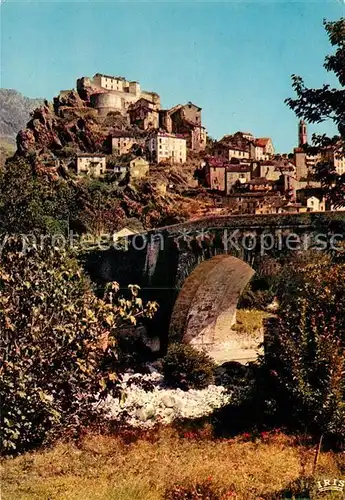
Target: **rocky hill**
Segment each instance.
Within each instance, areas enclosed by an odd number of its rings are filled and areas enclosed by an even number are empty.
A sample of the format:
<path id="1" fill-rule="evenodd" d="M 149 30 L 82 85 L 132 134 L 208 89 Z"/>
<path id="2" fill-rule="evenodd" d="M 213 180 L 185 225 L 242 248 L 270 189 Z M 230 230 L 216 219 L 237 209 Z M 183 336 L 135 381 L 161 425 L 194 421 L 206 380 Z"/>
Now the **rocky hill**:
<path id="1" fill-rule="evenodd" d="M 110 113 L 104 117 L 91 107 L 87 98 L 82 96 L 75 90 L 61 92 L 52 103 L 44 101 L 42 105 L 34 110 L 26 126 L 17 134 L 17 150 L 15 155 L 7 166 L 7 174 L 11 176 L 11 170 L 18 172 L 25 165 L 31 165 L 33 175 L 39 177 L 44 184 L 41 201 L 52 188 L 58 198 L 57 208 L 68 207 L 70 226 L 81 232 L 114 231 L 126 226 L 138 230 L 162 226 L 211 213 L 215 203 L 204 191 L 197 188 L 193 173 L 200 164 L 199 155 L 190 153 L 187 163 L 182 165 L 151 165 L 149 174 L 140 181 L 130 182 L 128 178 L 120 181 L 111 177 L 100 180 L 75 176 L 73 167 L 75 154 L 79 152 L 101 152 L 108 155 L 112 152 L 109 137 L 115 131 L 126 131 L 145 136 L 152 131 L 143 131 L 129 124 L 127 118 L 116 112 Z M 66 219 L 66 213 L 49 215 L 51 204 L 50 194 L 44 202 L 48 205 L 43 211 L 60 224 Z M 11 203 L 11 193 L 7 198 Z M 116 161 L 123 161 L 121 156 Z M 23 185 L 20 190 L 26 189 Z"/>
<path id="2" fill-rule="evenodd" d="M 81 97 L 74 89 L 60 94 L 52 104 L 45 100 L 43 105 L 34 111 L 31 119 L 24 129 L 20 131 L 17 137 L 17 155 L 24 157 L 34 152 L 38 162 L 43 158 L 45 164 L 49 164 L 49 160 L 53 162 L 58 158 L 65 158 L 79 152 L 101 152 L 107 154 L 111 153 L 108 138 L 113 131 L 134 130 L 120 113 L 110 113 L 105 117 L 100 117 L 95 109 L 91 108 L 88 102 Z"/>
<path id="3" fill-rule="evenodd" d="M 0 89 L 0 136 L 1 140 L 7 143 L 14 144 L 18 132 L 25 127 L 30 118 L 30 113 L 36 108 L 43 104 L 43 99 L 32 99 L 24 96 L 17 91 L 12 89 Z"/>

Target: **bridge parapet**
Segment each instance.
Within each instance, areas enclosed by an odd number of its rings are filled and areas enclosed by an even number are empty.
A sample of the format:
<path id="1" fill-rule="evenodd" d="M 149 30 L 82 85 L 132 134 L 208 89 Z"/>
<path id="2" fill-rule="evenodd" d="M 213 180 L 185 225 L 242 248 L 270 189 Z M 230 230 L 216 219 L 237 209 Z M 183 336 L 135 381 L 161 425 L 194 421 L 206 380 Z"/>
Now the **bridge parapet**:
<path id="1" fill-rule="evenodd" d="M 345 212 L 326 212 L 317 213 L 249 216 L 232 216 L 210 217 L 156 229 L 139 235 L 133 235 L 129 240 L 129 247 L 127 251 L 111 248 L 106 251 L 95 252 L 90 258 L 89 274 L 101 282 L 116 280 L 125 288 L 130 282 L 142 286 L 143 298 L 156 301 L 160 304 L 159 312 L 153 322 L 153 334 L 164 336 L 166 342 L 171 316 L 180 291 L 198 265 L 216 256 L 230 255 L 239 259 L 242 264 L 247 263 L 255 270 L 260 263 L 262 256 L 267 255 L 274 259 L 278 259 L 287 252 L 294 250 L 305 250 L 314 244 L 317 237 L 322 235 L 326 238 L 319 240 L 321 251 L 330 248 L 330 240 L 337 244 L 340 239 L 345 240 Z M 181 305 L 181 310 L 186 308 Z"/>

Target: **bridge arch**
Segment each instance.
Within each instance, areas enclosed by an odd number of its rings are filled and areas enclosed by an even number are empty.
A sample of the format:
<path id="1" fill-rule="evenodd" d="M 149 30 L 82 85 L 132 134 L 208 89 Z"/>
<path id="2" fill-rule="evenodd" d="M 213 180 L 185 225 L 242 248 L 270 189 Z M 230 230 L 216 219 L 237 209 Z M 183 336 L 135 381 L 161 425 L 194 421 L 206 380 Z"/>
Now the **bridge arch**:
<path id="1" fill-rule="evenodd" d="M 228 343 L 231 339 L 231 326 L 236 322 L 236 309 L 239 298 L 247 284 L 253 276 L 255 272 L 247 263 L 231 255 L 221 254 L 201 262 L 186 279 L 176 299 L 170 320 L 169 337 L 171 341 L 181 341 L 192 345 L 197 348 L 211 351 L 217 346 Z"/>
<path id="2" fill-rule="evenodd" d="M 173 340 L 190 342 L 196 345 L 223 338 L 225 334 L 221 333 L 221 321 L 226 325 L 228 332 L 231 321 L 231 304 L 237 303 L 233 286 L 236 280 L 238 284 L 238 300 L 242 283 L 244 289 L 246 276 L 248 281 L 254 273 L 252 268 L 259 269 L 262 258 L 266 255 L 273 259 L 278 259 L 292 251 L 285 243 L 291 232 L 301 237 L 302 249 L 305 249 L 304 240 L 312 246 L 316 236 L 324 235 L 327 242 L 332 235 L 345 234 L 345 213 L 330 212 L 332 213 L 308 213 L 300 214 L 229 216 L 210 217 L 152 230 L 144 234 L 147 244 L 144 248 L 135 248 L 131 241 L 126 249 L 111 247 L 107 250 L 95 251 L 87 255 L 86 268 L 91 277 L 101 286 L 109 281 L 117 281 L 124 287 L 131 283 L 141 285 L 143 299 L 156 301 L 159 305 L 158 312 L 150 323 L 150 334 L 161 339 L 161 354 L 164 355 L 169 341 Z M 243 243 L 243 238 L 248 233 L 255 235 L 256 247 L 248 249 Z M 268 249 L 263 243 L 266 234 L 273 236 L 273 245 Z M 209 291 L 213 287 L 213 298 L 207 306 L 205 298 L 210 296 Z M 234 245 L 232 236 L 235 232 L 237 236 L 238 245 Z M 203 340 L 197 334 L 198 329 Z M 215 310 L 217 303 L 219 308 Z"/>

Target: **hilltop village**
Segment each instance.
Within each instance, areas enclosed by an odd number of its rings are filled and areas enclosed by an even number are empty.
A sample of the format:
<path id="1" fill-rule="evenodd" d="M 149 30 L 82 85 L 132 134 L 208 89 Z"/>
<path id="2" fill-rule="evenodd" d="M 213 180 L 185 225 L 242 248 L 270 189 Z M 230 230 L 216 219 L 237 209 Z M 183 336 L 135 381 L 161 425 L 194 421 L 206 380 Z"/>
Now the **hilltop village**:
<path id="1" fill-rule="evenodd" d="M 306 148 L 308 144 L 307 125 L 301 120 L 298 125 L 298 138 L 296 148 L 289 154 L 277 154 L 271 137 L 255 137 L 249 132 L 236 132 L 216 141 L 208 137 L 202 122 L 202 108 L 193 103 L 179 104 L 169 109 L 162 109 L 160 96 L 155 92 L 142 90 L 140 83 L 119 77 L 97 73 L 92 77 L 83 77 L 77 80 L 76 90 L 63 90 L 54 100 L 53 106 L 46 101 L 44 107 L 36 110 L 26 129 L 19 133 L 17 139 L 18 155 L 26 155 L 35 151 L 41 165 L 58 169 L 62 167 L 75 172 L 76 176 L 88 176 L 101 180 L 110 176 L 120 184 L 133 182 L 148 177 L 152 169 L 166 169 L 174 165 L 181 169 L 193 167 L 189 185 L 192 196 L 203 191 L 213 200 L 215 210 L 221 210 L 235 214 L 260 214 L 336 210 L 327 201 L 320 183 L 315 180 L 312 168 L 321 161 L 332 161 L 338 175 L 345 174 L 345 157 L 340 155 L 336 146 L 316 150 L 311 155 Z M 173 188 L 172 183 L 162 186 L 165 191 Z"/>

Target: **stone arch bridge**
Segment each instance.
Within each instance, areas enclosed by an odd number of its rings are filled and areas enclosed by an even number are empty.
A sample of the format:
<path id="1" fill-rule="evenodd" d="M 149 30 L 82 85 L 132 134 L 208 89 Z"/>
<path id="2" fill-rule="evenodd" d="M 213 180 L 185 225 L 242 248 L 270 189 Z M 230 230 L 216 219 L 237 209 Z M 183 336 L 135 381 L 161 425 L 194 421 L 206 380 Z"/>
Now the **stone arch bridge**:
<path id="1" fill-rule="evenodd" d="M 103 248 L 88 254 L 86 267 L 92 278 L 100 284 L 115 280 L 125 287 L 130 283 L 140 285 L 144 299 L 154 300 L 159 303 L 159 311 L 151 326 L 151 334 L 160 336 L 163 351 L 168 341 L 167 331 L 171 338 L 207 348 L 228 341 L 230 327 L 234 323 L 237 303 L 243 290 L 252 277 L 263 256 L 278 258 L 285 254 L 310 248 L 325 250 L 335 247 L 340 240 L 345 240 L 345 212 L 324 212 L 317 213 L 247 216 L 224 216 L 204 218 L 161 228 L 142 234 L 135 235 L 110 245 L 103 243 Z"/>

